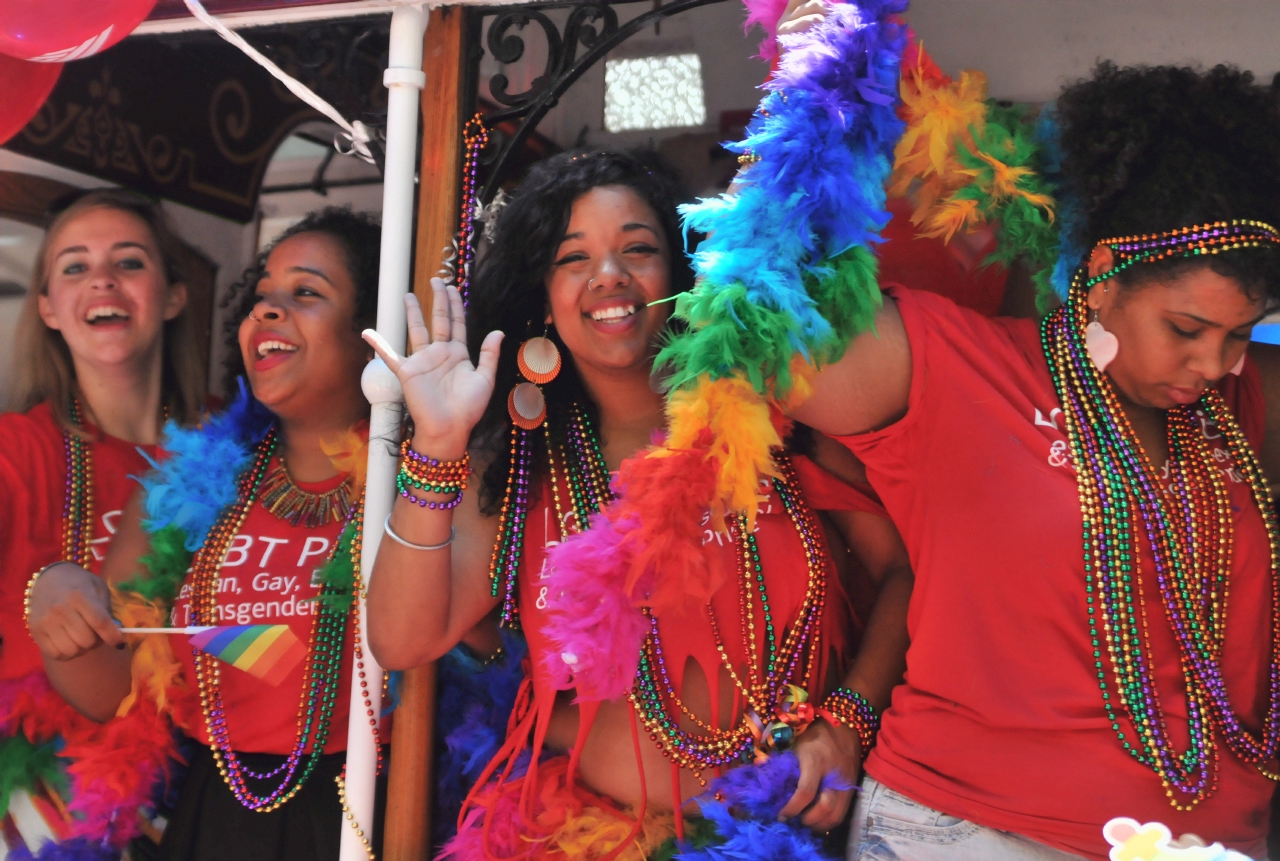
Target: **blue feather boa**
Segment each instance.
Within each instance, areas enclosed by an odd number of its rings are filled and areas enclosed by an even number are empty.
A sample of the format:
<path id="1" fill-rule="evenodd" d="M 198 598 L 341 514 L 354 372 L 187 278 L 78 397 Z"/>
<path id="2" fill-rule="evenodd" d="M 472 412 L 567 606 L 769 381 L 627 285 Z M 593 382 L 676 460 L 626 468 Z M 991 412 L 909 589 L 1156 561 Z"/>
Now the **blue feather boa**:
<path id="1" fill-rule="evenodd" d="M 1079 201 L 1065 191 L 1061 174 L 1063 155 L 1055 106 L 1051 101 L 1042 110 L 1036 123 L 1036 137 L 1041 149 L 1041 173 L 1053 185 L 1059 238 L 1058 256 L 1050 277 L 1050 283 L 1058 297 L 1065 301 L 1069 293 L 1071 280 L 1088 252 L 1080 229 L 1084 221 Z"/>
<path id="2" fill-rule="evenodd" d="M 177 527 L 185 533 L 184 547 L 191 553 L 199 549 L 222 511 L 236 501 L 238 476 L 252 464 L 255 448 L 275 424 L 275 416 L 253 397 L 242 378 L 239 382 L 239 394 L 225 412 L 209 417 L 200 428 L 184 428 L 171 421 L 165 425 L 163 447 L 169 455 L 163 462 L 151 462 L 155 469 L 141 480 L 144 490 L 145 529 L 152 534 L 168 527 Z"/>
<path id="3" fill-rule="evenodd" d="M 433 842 L 436 847 L 442 846 L 454 836 L 462 803 L 485 767 L 496 754 L 505 740 L 508 722 L 524 677 L 523 662 L 528 650 L 523 637 L 504 628 L 501 633 L 505 656 L 486 666 L 460 646 L 447 653 L 438 664 L 438 693 L 436 709 L 436 784 L 433 819 Z"/>
<path id="4" fill-rule="evenodd" d="M 73 838 L 62 842 L 46 841 L 42 847 L 34 853 L 24 847 L 19 847 L 10 851 L 6 857 L 6 861 L 118 861 L 121 856 L 120 851 L 85 838 Z"/>

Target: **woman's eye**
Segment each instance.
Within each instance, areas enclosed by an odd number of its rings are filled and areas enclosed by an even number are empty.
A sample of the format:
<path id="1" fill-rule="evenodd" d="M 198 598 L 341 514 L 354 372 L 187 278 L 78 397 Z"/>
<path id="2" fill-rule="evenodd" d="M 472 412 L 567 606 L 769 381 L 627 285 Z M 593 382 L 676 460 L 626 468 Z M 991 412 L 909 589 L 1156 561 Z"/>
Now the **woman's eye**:
<path id="1" fill-rule="evenodd" d="M 1252 335 L 1252 328 L 1248 331 L 1243 333 L 1235 332 L 1230 333 L 1230 338 L 1239 342 L 1250 342 Z"/>
<path id="2" fill-rule="evenodd" d="M 1175 334 L 1182 338 L 1189 339 L 1194 339 L 1200 334 L 1199 331 L 1190 331 L 1184 330 L 1175 325 L 1171 324 L 1169 325 Z"/>
<path id="3" fill-rule="evenodd" d="M 86 264 L 79 262 L 73 262 L 64 267 L 61 274 L 68 275 L 73 275 L 80 274 L 88 270 Z"/>
<path id="4" fill-rule="evenodd" d="M 304 286 L 300 286 L 294 289 L 294 296 L 305 297 L 312 297 L 321 295 L 319 292 L 309 287 Z"/>
<path id="5" fill-rule="evenodd" d="M 144 269 L 145 265 L 139 258 L 125 258 L 117 262 L 117 265 L 124 269 L 134 271 Z"/>
<path id="6" fill-rule="evenodd" d="M 566 255 L 555 262 L 555 266 L 560 266 L 583 261 L 587 259 L 586 255 L 579 252 L 575 252 Z"/>
<path id="7" fill-rule="evenodd" d="M 628 248 L 626 253 L 655 254 L 659 252 L 658 248 L 654 246 L 645 244 L 640 244 Z"/>

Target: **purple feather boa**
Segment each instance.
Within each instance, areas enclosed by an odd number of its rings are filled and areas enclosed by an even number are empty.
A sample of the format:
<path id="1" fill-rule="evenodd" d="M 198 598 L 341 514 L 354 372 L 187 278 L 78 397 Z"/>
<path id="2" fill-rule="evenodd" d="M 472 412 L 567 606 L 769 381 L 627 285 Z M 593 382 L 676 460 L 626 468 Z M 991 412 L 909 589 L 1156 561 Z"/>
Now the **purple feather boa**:
<path id="1" fill-rule="evenodd" d="M 23 846 L 10 851 L 6 857 L 6 861 L 117 861 L 121 856 L 120 850 L 105 846 L 99 842 L 85 838 L 74 838 L 61 842 L 47 841 L 35 854 Z"/>
<path id="2" fill-rule="evenodd" d="M 786 752 L 772 757 L 760 765 L 750 765 L 733 769 L 713 782 L 699 802 L 702 815 L 715 823 L 721 842 L 698 849 L 684 848 L 674 856 L 682 861 L 834 861 L 823 851 L 820 839 L 795 819 L 780 823 L 776 818 L 794 792 L 799 780 L 799 763 L 793 752 Z"/>

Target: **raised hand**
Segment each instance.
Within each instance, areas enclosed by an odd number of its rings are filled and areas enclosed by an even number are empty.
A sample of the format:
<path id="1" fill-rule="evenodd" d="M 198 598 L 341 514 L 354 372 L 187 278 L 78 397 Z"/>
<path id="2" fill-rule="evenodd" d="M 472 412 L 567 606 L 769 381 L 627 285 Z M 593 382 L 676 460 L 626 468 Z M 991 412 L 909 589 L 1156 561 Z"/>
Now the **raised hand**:
<path id="1" fill-rule="evenodd" d="M 799 33 L 806 31 L 825 18 L 828 10 L 824 0 L 790 0 L 777 26 L 777 35 L 787 35 Z"/>
<path id="2" fill-rule="evenodd" d="M 482 416 L 492 395 L 503 332 L 490 332 L 482 344 L 478 364 L 473 364 L 469 356 L 462 299 L 456 288 L 435 277 L 431 281 L 433 297 L 432 324 L 428 328 L 416 297 L 411 293 L 405 297 L 410 352 L 408 357 L 400 356 L 375 330 L 367 329 L 361 334 L 397 376 L 402 386 L 406 403 L 415 425 L 413 449 L 436 458 L 455 459 L 465 453 L 470 432 Z"/>

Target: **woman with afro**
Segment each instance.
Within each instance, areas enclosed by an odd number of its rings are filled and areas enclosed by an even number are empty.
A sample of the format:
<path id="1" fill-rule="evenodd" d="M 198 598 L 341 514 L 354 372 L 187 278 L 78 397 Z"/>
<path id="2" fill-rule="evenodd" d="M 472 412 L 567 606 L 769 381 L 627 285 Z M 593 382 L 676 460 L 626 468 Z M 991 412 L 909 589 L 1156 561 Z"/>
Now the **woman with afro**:
<path id="1" fill-rule="evenodd" d="M 1068 87 L 1052 108 L 1061 147 L 1058 216 L 1070 283 L 1062 305 L 1041 321 L 989 319 L 934 294 L 888 286 L 874 326 L 823 372 L 795 418 L 844 442 L 861 460 L 907 545 L 915 573 L 906 682 L 896 689 L 870 757 L 850 836 L 849 859 L 1105 859 L 1125 835 L 1103 830 L 1114 817 L 1163 824 L 1263 860 L 1280 734 L 1280 534 L 1271 505 L 1270 482 L 1280 479 L 1280 350 L 1250 342 L 1252 327 L 1280 303 L 1280 122 L 1276 93 L 1233 68 L 1117 67 L 1103 62 L 1090 78 Z M 795 30 L 823 14 L 814 1 L 791 13 L 783 27 Z"/>

